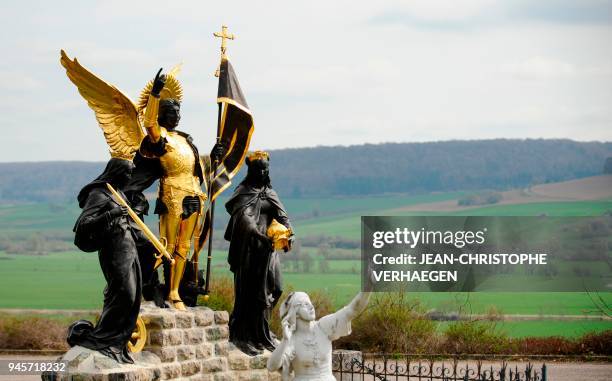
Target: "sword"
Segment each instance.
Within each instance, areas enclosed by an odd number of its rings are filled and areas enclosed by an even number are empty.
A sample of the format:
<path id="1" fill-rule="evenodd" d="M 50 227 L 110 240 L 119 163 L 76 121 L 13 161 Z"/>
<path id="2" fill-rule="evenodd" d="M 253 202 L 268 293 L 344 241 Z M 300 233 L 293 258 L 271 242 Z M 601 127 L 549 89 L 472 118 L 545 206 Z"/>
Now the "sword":
<path id="1" fill-rule="evenodd" d="M 145 235 L 151 242 L 156 249 L 160 254 L 155 256 L 155 257 L 159 259 L 164 256 L 174 265 L 174 260 L 171 255 L 167 251 L 165 245 L 162 244 L 155 235 L 130 207 L 127 203 L 115 189 L 108 183 L 105 184 L 109 190 L 113 195 L 115 200 L 121 205 L 127 208 L 128 213 L 132 219 L 141 229 Z"/>

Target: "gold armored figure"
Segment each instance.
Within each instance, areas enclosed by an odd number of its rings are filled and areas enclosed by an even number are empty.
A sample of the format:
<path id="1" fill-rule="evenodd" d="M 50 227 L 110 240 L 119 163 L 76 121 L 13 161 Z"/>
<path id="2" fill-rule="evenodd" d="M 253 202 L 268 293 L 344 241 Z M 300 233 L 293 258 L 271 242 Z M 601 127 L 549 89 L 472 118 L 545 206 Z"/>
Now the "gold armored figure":
<path id="1" fill-rule="evenodd" d="M 182 88 L 176 77 L 179 68 L 172 69 L 167 75 L 161 75 L 161 68 L 154 80 L 150 81 L 143 90 L 137 105 L 115 87 L 105 82 L 83 67 L 76 59 L 71 60 L 62 50 L 60 60 L 68 75 L 95 114 L 107 142 L 114 157 L 134 158 L 135 167 L 131 182 L 126 188 L 126 195 L 136 213 L 142 215 L 147 213 L 148 203 L 141 193 L 159 178 L 159 189 L 155 212 L 159 217 L 160 240 L 175 261 L 166 263 L 170 268 L 165 282 L 169 289 L 167 298 L 178 310 L 186 310 L 179 294 L 179 288 L 192 242 L 198 238 L 206 196 L 206 175 L 199 155 L 188 134 L 176 130 L 180 117 L 180 103 L 182 99 Z M 211 153 L 212 159 L 221 157 L 225 151 L 223 145 L 217 143 Z M 143 282 L 148 278 L 143 269 Z M 151 268 L 157 268 L 159 261 Z"/>
<path id="2" fill-rule="evenodd" d="M 180 119 L 180 102 L 182 96 L 180 86 L 174 75 L 161 75 L 161 68 L 154 80 L 149 83 L 141 95 L 139 109 L 144 111 L 144 124 L 147 134 L 140 147 L 140 153 L 146 158 L 158 158 L 162 173 L 159 184 L 159 190 L 155 213 L 159 214 L 160 239 L 166 242 L 167 251 L 174 254 L 175 263 L 170 267 L 170 274 L 166 282 L 169 287 L 168 299 L 177 309 L 184 310 L 185 306 L 179 294 L 179 288 L 189 253 L 195 237 L 199 232 L 198 228 L 202 220 L 204 203 L 207 197 L 202 185 L 206 191 L 206 184 L 204 180 L 204 168 L 197 150 L 189 135 L 176 130 Z"/>

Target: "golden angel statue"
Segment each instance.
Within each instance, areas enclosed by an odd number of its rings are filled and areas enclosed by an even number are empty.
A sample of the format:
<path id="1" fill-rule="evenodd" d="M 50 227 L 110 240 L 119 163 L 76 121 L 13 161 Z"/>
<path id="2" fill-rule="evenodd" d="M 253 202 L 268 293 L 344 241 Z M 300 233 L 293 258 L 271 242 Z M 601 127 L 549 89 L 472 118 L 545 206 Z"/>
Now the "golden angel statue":
<path id="1" fill-rule="evenodd" d="M 159 179 L 158 196 L 154 213 L 159 215 L 159 230 L 160 240 L 174 259 L 173 263 L 164 262 L 167 292 L 165 298 L 178 310 L 185 310 L 185 305 L 179 294 L 179 289 L 193 242 L 199 241 L 204 221 L 204 207 L 207 196 L 207 175 L 204 164 L 190 135 L 176 129 L 180 120 L 180 109 L 182 98 L 182 87 L 177 78 L 178 67 L 164 75 L 161 68 L 154 79 L 147 83 L 136 104 L 114 86 L 104 81 L 85 68 L 76 59 L 70 59 L 62 49 L 60 60 L 68 76 L 93 111 L 111 152 L 111 156 L 133 161 L 135 166 L 129 183 L 123 190 L 132 207 L 141 217 L 148 213 L 148 203 L 142 192 Z M 144 285 L 161 262 L 141 263 Z M 213 148 L 210 156 L 214 161 L 224 156 L 225 150 L 224 145 L 218 142 Z M 164 300 L 155 302 L 161 307 L 165 307 Z"/>

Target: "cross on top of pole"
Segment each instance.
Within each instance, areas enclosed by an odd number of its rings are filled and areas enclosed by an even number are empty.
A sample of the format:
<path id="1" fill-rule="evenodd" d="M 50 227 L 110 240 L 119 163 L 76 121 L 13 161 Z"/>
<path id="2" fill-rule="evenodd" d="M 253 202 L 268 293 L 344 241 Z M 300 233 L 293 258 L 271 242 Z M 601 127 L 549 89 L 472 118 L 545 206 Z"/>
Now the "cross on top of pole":
<path id="1" fill-rule="evenodd" d="M 235 38 L 234 34 L 228 32 L 228 28 L 226 25 L 222 25 L 222 29 L 221 32 L 215 32 L 212 34 L 216 37 L 221 38 L 221 55 L 222 59 L 227 58 L 226 55 L 226 51 L 227 45 L 226 40 L 234 40 Z"/>

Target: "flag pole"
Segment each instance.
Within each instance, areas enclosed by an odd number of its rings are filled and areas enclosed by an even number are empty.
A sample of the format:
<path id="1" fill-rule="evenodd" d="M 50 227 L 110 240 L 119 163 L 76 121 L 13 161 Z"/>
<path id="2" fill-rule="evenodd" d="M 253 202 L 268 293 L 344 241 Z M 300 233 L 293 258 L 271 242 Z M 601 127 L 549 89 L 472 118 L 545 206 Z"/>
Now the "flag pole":
<path id="1" fill-rule="evenodd" d="M 215 200 L 213 200 L 210 205 L 209 209 L 208 209 L 210 225 L 208 237 L 208 249 L 206 267 L 206 273 L 204 293 L 204 299 L 207 300 L 209 295 L 210 287 L 211 262 L 212 260 L 212 244 L 214 221 Z M 216 144 L 220 142 L 220 128 L 222 109 L 222 103 L 218 102 L 218 109 L 217 132 Z M 218 159 L 215 159 L 211 166 L 211 179 L 213 179 L 219 164 Z M 209 199 L 212 199 L 212 180 L 209 183 L 209 190 L 208 195 Z"/>
<path id="2" fill-rule="evenodd" d="M 208 247 L 205 284 L 204 293 L 204 301 L 209 299 L 212 258 L 212 244 L 214 221 L 215 200 L 212 200 L 213 192 L 213 182 L 219 163 L 218 158 L 215 158 L 214 162 L 211 162 L 211 177 L 208 188 L 208 196 L 211 201 L 209 209 L 208 209 L 210 225 L 208 237 Z M 221 32 L 213 32 L 214 37 L 218 37 L 221 38 L 221 60 L 220 65 L 215 74 L 215 76 L 220 78 L 220 74 L 221 62 L 225 59 L 227 59 L 226 52 L 226 40 L 228 39 L 232 40 L 236 37 L 232 34 L 228 33 L 226 25 L 222 25 L 222 29 Z M 222 103 L 218 101 L 218 113 L 216 139 L 217 145 L 221 140 L 221 129 Z"/>

